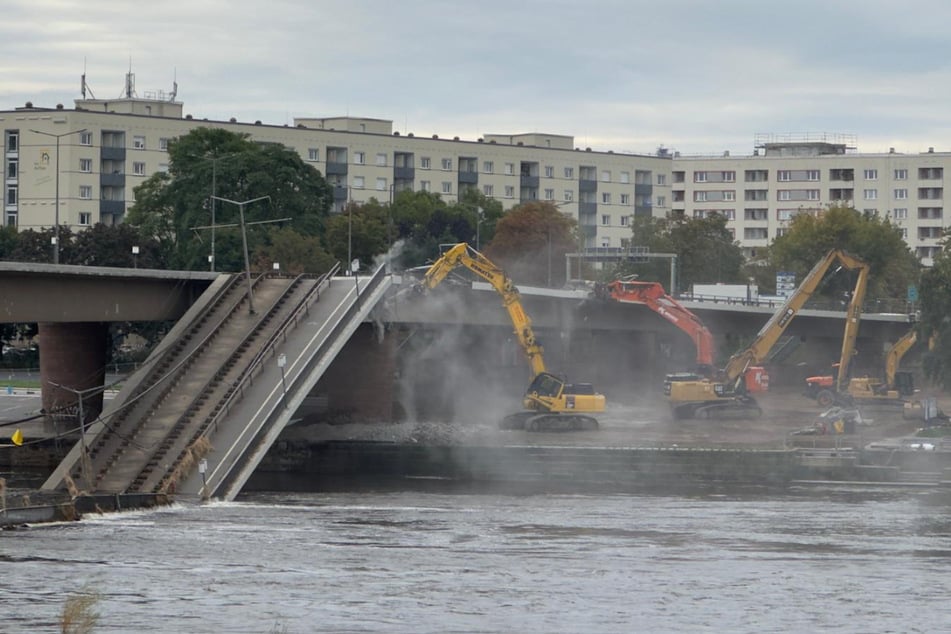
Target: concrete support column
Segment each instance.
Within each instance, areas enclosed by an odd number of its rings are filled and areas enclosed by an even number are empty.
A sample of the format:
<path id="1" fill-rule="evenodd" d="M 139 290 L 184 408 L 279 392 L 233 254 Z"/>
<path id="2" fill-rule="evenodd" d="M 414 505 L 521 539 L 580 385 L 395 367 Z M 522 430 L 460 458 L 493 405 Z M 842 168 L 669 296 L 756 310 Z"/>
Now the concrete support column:
<path id="1" fill-rule="evenodd" d="M 56 432 L 79 428 L 78 409 L 78 392 L 100 387 L 104 384 L 107 349 L 108 324 L 100 322 L 79 322 L 75 323 L 39 323 L 39 352 L 42 400 L 43 408 L 47 415 L 45 423 L 48 432 Z M 83 415 L 86 423 L 96 419 L 103 409 L 103 395 L 101 391 L 82 396 Z M 57 384 L 69 389 L 58 388 Z"/>
<path id="2" fill-rule="evenodd" d="M 349 414 L 352 422 L 388 422 L 393 420 L 395 361 L 395 339 L 388 333 L 380 340 L 374 326 L 370 324 L 362 324 L 340 352 L 316 387 L 316 392 L 328 395 L 328 406 L 331 412 Z"/>

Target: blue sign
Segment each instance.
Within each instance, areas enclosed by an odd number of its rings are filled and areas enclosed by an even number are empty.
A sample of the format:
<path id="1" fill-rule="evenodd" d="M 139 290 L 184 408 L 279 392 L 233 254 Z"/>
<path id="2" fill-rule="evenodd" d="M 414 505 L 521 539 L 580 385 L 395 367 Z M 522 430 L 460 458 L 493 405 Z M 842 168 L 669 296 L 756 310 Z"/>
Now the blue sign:
<path id="1" fill-rule="evenodd" d="M 916 286 L 910 284 L 907 289 L 907 301 L 914 302 L 918 301 L 918 292 Z"/>

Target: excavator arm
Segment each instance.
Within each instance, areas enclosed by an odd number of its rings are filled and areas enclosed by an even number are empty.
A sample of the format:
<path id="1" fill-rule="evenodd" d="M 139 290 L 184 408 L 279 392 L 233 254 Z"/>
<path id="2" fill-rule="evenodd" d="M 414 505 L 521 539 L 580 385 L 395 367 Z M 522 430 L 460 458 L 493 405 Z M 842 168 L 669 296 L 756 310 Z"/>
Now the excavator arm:
<path id="1" fill-rule="evenodd" d="M 917 341 L 917 331 L 912 329 L 897 341 L 889 350 L 886 355 L 885 380 L 887 385 L 891 386 L 895 385 L 895 377 L 902 359 L 907 352 L 914 346 Z"/>
<path id="2" fill-rule="evenodd" d="M 854 346 L 861 306 L 867 284 L 868 264 L 840 250 L 831 250 L 817 263 L 795 291 L 784 304 L 763 326 L 750 346 L 732 356 L 723 370 L 724 381 L 734 383 L 739 381 L 748 367 L 762 362 L 796 315 L 816 291 L 825 274 L 835 262 L 839 262 L 845 269 L 858 270 L 860 280 L 850 303 L 848 319 L 854 319 L 854 328 L 850 334 L 848 330 L 843 345 L 843 356 L 847 350 L 850 358 Z M 844 374 L 840 368 L 840 377 Z"/>
<path id="3" fill-rule="evenodd" d="M 470 270 L 491 284 L 500 296 L 513 324 L 515 334 L 529 361 L 533 377 L 546 372 L 542 346 L 537 342 L 531 325 L 531 321 L 523 309 L 518 289 L 502 270 L 483 255 L 465 243 L 458 243 L 448 250 L 431 266 L 419 284 L 427 290 L 435 288 L 457 267 L 462 266 Z"/>
<path id="4" fill-rule="evenodd" d="M 849 260 L 843 259 L 843 265 L 848 268 L 858 270 L 856 285 L 852 293 L 848 308 L 838 370 L 836 377 L 836 389 L 841 392 L 847 390 L 850 373 L 850 367 L 855 347 L 861 315 L 861 310 L 867 289 L 869 269 L 868 265 L 848 255 Z"/>
<path id="5" fill-rule="evenodd" d="M 688 335 L 696 346 L 696 361 L 699 373 L 705 375 L 711 374 L 714 366 L 714 342 L 713 335 L 697 316 L 665 292 L 661 284 L 657 283 L 623 279 L 614 281 L 606 286 L 611 298 L 618 302 L 643 304 Z"/>

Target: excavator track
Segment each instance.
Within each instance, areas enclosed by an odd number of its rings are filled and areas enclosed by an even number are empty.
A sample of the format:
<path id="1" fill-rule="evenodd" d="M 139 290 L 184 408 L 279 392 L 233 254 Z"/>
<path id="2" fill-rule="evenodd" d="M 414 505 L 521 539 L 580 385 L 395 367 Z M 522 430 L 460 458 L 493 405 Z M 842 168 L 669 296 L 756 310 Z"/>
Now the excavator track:
<path id="1" fill-rule="evenodd" d="M 729 402 L 715 403 L 698 407 L 694 411 L 694 417 L 698 419 L 705 420 L 744 419 L 754 419 L 762 417 L 762 409 L 752 399 L 746 400 L 737 399 Z"/>
<path id="2" fill-rule="evenodd" d="M 527 411 L 508 415 L 501 421 L 499 427 L 504 430 L 524 430 L 530 432 L 554 432 L 593 431 L 599 429 L 599 423 L 594 417 L 581 414 L 553 413 L 539 413 L 531 411 Z"/>

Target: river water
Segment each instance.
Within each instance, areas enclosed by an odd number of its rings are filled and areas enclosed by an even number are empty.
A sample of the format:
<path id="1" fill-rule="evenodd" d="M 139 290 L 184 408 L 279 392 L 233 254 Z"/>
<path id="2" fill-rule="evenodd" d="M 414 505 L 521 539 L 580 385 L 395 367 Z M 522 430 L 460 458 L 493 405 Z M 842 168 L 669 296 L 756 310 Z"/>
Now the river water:
<path id="1" fill-rule="evenodd" d="M 0 632 L 55 632 L 67 597 L 81 589 L 97 593 L 98 632 L 523 632 L 951 632 L 951 495 L 905 489 L 825 487 L 778 492 L 746 491 L 668 495 L 498 495 L 395 492 L 252 494 L 238 500 L 89 517 L 78 523 L 38 526 L 0 533 Z"/>

